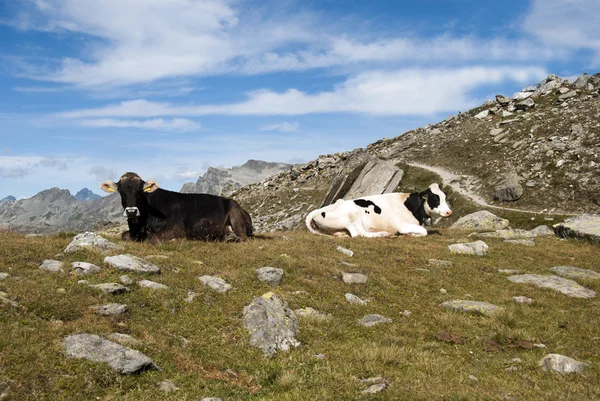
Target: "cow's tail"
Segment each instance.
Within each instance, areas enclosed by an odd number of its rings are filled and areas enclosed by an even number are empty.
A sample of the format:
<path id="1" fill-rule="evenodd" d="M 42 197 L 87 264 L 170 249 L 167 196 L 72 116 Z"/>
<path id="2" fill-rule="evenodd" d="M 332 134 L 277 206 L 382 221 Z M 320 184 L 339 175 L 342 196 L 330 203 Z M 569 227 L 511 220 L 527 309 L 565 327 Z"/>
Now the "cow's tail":
<path id="1" fill-rule="evenodd" d="M 318 213 L 318 209 L 309 213 L 306 218 L 305 221 L 306 226 L 308 230 L 312 233 L 320 235 L 326 235 L 317 230 L 317 227 L 314 221 L 314 216 Z"/>

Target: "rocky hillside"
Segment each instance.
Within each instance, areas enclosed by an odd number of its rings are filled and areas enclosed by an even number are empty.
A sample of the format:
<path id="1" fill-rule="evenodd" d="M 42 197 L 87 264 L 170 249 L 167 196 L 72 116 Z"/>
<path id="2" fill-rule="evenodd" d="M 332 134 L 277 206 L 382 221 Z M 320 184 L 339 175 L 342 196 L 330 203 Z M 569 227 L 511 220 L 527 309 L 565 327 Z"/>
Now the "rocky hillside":
<path id="1" fill-rule="evenodd" d="M 583 74 L 573 83 L 553 75 L 511 96 L 498 95 L 494 101 L 489 101 L 477 108 L 450 117 L 441 122 L 406 132 L 394 138 L 377 141 L 366 148 L 333 155 L 325 155 L 307 164 L 294 166 L 291 170 L 279 173 L 262 183 L 241 188 L 233 195 L 253 216 L 258 231 L 270 231 L 300 227 L 307 212 L 331 201 L 334 182 L 358 177 L 366 163 L 355 162 L 367 157 L 394 165 L 414 163 L 441 168 L 453 173 L 459 185 L 483 198 L 487 203 L 516 209 L 546 213 L 600 213 L 600 73 L 593 76 Z"/>
<path id="2" fill-rule="evenodd" d="M 205 193 L 217 195 L 230 196 L 232 192 L 246 185 L 262 181 L 267 178 L 282 171 L 289 170 L 290 166 L 289 164 L 274 162 L 268 162 L 256 160 L 248 160 L 245 164 L 229 168 L 209 167 L 207 171 L 204 175 L 199 177 L 196 183 L 188 183 L 184 184 L 180 192 L 185 193 Z"/>

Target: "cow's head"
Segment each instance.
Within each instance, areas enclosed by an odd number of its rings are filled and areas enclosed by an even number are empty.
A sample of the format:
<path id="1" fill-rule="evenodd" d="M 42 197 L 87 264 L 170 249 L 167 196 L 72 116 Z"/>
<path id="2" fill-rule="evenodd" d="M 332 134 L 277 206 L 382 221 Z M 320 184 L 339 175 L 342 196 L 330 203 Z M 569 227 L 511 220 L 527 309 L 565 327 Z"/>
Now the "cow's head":
<path id="1" fill-rule="evenodd" d="M 449 206 L 446 201 L 446 194 L 442 191 L 437 183 L 434 183 L 425 191 L 419 193 L 419 195 L 425 200 L 424 205 L 425 211 L 429 216 L 436 217 L 446 217 L 451 216 L 452 212 Z"/>
<path id="2" fill-rule="evenodd" d="M 111 193 L 118 191 L 121 197 L 122 205 L 124 209 L 124 214 L 128 219 L 132 219 L 138 217 L 147 210 L 147 200 L 145 194 L 153 192 L 158 189 L 158 185 L 153 179 L 145 182 L 136 173 L 128 172 L 123 175 L 117 183 L 109 180 L 103 182 L 100 187 L 103 191 Z"/>

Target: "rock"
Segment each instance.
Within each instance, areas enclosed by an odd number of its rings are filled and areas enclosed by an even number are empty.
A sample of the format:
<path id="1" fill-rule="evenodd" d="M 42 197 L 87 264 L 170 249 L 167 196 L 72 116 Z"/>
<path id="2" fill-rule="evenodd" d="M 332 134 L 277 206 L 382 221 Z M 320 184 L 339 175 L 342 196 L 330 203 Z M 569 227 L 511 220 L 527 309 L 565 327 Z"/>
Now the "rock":
<path id="1" fill-rule="evenodd" d="M 123 304 L 113 303 L 108 303 L 110 304 L 91 306 L 89 308 L 95 311 L 97 314 L 111 316 L 117 316 L 122 315 L 128 312 L 129 308 L 127 305 Z"/>
<path id="2" fill-rule="evenodd" d="M 216 397 L 211 397 L 207 398 L 203 398 L 201 401 L 224 401 L 220 398 Z"/>
<path id="3" fill-rule="evenodd" d="M 562 79 L 553 74 L 551 74 L 544 80 L 540 82 L 535 90 L 532 94 L 532 96 L 536 97 L 545 95 L 551 93 L 562 85 Z"/>
<path id="4" fill-rule="evenodd" d="M 511 104 L 512 99 L 504 96 L 502 95 L 496 95 L 495 97 L 498 104 L 502 106 L 507 106 L 510 102 Z"/>
<path id="5" fill-rule="evenodd" d="M 250 333 L 250 345 L 259 348 L 267 355 L 271 355 L 279 350 L 287 351 L 291 348 L 300 346 L 300 342 L 295 337 L 298 331 L 298 319 L 294 313 L 288 306 L 286 302 L 281 300 L 272 293 L 268 293 L 256 298 L 251 303 L 243 309 L 243 324 Z"/>
<path id="6" fill-rule="evenodd" d="M 188 291 L 188 295 L 187 296 L 184 300 L 184 301 L 189 303 L 193 302 L 194 299 L 198 294 L 194 292 L 190 291 Z"/>
<path id="7" fill-rule="evenodd" d="M 600 243 L 600 215 L 585 214 L 568 218 L 562 223 L 553 226 L 554 231 L 559 237 L 566 238 L 570 237 L 572 238 L 585 239 L 593 243 Z"/>
<path id="8" fill-rule="evenodd" d="M 538 287 L 552 289 L 571 297 L 580 298 L 592 298 L 596 296 L 595 292 L 580 285 L 572 280 L 552 275 L 525 274 L 521 275 L 513 275 L 508 277 L 508 280 L 517 283 L 533 284 Z"/>
<path id="9" fill-rule="evenodd" d="M 549 269 L 554 272 L 560 276 L 569 278 L 574 279 L 596 279 L 600 278 L 600 273 L 592 270 L 583 269 L 571 266 L 556 266 Z"/>
<path id="10" fill-rule="evenodd" d="M 584 363 L 563 355 L 557 354 L 547 354 L 540 362 L 540 366 L 545 370 L 551 370 L 561 374 L 576 373 L 583 371 L 587 365 Z"/>
<path id="11" fill-rule="evenodd" d="M 8 278 L 10 276 L 9 274 L 4 272 L 0 272 L 0 280 L 4 280 Z"/>
<path id="12" fill-rule="evenodd" d="M 540 225 L 529 231 L 535 237 L 553 236 L 555 235 L 554 231 L 547 226 L 545 225 Z"/>
<path id="13" fill-rule="evenodd" d="M 205 275 L 198 277 L 201 282 L 205 285 L 219 293 L 224 293 L 232 289 L 232 286 L 222 279 L 217 277 Z"/>
<path id="14" fill-rule="evenodd" d="M 150 263 L 143 259 L 136 256 L 124 254 L 124 255 L 111 256 L 104 258 L 104 263 L 106 263 L 110 266 L 122 271 L 129 271 L 139 273 L 143 273 L 156 274 L 160 273 L 160 268 L 154 264 Z"/>
<path id="15" fill-rule="evenodd" d="M 63 341 L 63 346 L 65 354 L 69 357 L 86 359 L 95 362 L 100 362 L 107 363 L 111 368 L 120 373 L 125 374 L 131 374 L 146 370 L 159 370 L 158 366 L 147 356 L 139 352 L 104 339 L 96 335 L 90 334 L 77 334 L 66 337 Z"/>
<path id="16" fill-rule="evenodd" d="M 325 314 L 318 311 L 313 308 L 309 307 L 294 310 L 295 314 L 300 317 L 306 318 L 315 321 L 328 321 L 332 319 L 332 316 L 329 314 Z"/>
<path id="17" fill-rule="evenodd" d="M 513 296 L 512 298 L 515 302 L 523 304 L 528 304 L 533 302 L 534 301 L 530 298 L 523 296 Z"/>
<path id="18" fill-rule="evenodd" d="M 138 282 L 138 285 L 143 288 L 149 288 L 155 290 L 167 290 L 170 288 L 169 287 L 163 284 L 148 280 L 142 280 Z"/>
<path id="19" fill-rule="evenodd" d="M 120 282 L 125 285 L 130 285 L 134 283 L 134 280 L 127 275 L 121 275 L 119 278 Z"/>
<path id="20" fill-rule="evenodd" d="M 481 119 L 485 119 L 489 114 L 489 110 L 483 110 L 474 116 L 474 118 Z"/>
<path id="21" fill-rule="evenodd" d="M 509 221 L 501 218 L 488 211 L 479 211 L 462 217 L 451 226 L 451 228 L 470 229 L 478 229 L 493 230 L 502 229 L 508 227 Z"/>
<path id="22" fill-rule="evenodd" d="M 507 174 L 501 182 L 495 187 L 494 194 L 494 199 L 504 202 L 510 202 L 518 200 L 523 194 L 523 188 L 520 184 L 520 178 L 515 174 Z"/>
<path id="23" fill-rule="evenodd" d="M 517 110 L 521 110 L 526 111 L 535 107 L 535 103 L 532 98 L 528 98 L 526 99 L 516 103 L 515 105 L 515 109 Z"/>
<path id="24" fill-rule="evenodd" d="M 8 298 L 8 294 L 2 291 L 0 291 L 0 303 L 7 304 L 14 307 L 20 307 L 20 305 L 16 302 Z"/>
<path id="25" fill-rule="evenodd" d="M 112 333 L 107 336 L 107 337 L 112 340 L 117 342 L 123 345 L 131 346 L 140 345 L 141 343 L 142 342 L 138 340 L 129 335 L 121 333 Z"/>
<path id="26" fill-rule="evenodd" d="M 440 304 L 440 306 L 449 309 L 457 311 L 472 313 L 482 315 L 490 316 L 498 313 L 503 311 L 504 309 L 490 303 L 477 301 L 463 300 L 454 300 L 452 301 L 447 301 Z"/>
<path id="27" fill-rule="evenodd" d="M 369 314 L 360 319 L 359 322 L 362 326 L 369 327 L 384 323 L 392 323 L 392 319 L 384 317 L 384 316 L 377 314 Z"/>
<path id="28" fill-rule="evenodd" d="M 381 392 L 386 389 L 387 385 L 384 381 L 381 383 L 375 384 L 362 391 L 361 394 L 375 394 Z"/>
<path id="29" fill-rule="evenodd" d="M 263 267 L 255 270 L 258 275 L 258 279 L 263 282 L 274 285 L 280 284 L 282 282 L 284 274 L 284 270 L 279 268 L 269 267 Z"/>
<path id="30" fill-rule="evenodd" d="M 354 253 L 353 251 L 347 249 L 340 246 L 337 246 L 336 250 L 337 250 L 347 256 L 352 257 Z"/>
<path id="31" fill-rule="evenodd" d="M 63 262 L 55 260 L 44 260 L 40 266 L 38 267 L 39 269 L 54 272 L 63 272 L 62 265 L 63 267 Z"/>
<path id="32" fill-rule="evenodd" d="M 359 273 L 349 273 L 343 272 L 342 275 L 342 279 L 344 283 L 349 284 L 362 284 L 366 283 L 368 278 L 367 275 Z"/>
<path id="33" fill-rule="evenodd" d="M 499 135 L 503 133 L 505 130 L 502 128 L 495 128 L 490 131 L 490 135 L 494 137 Z"/>
<path id="34" fill-rule="evenodd" d="M 355 295 L 350 293 L 346 293 L 345 296 L 346 299 L 348 303 L 360 305 L 367 305 L 367 302 Z"/>
<path id="35" fill-rule="evenodd" d="M 535 236 L 530 231 L 518 229 L 503 229 L 501 230 L 497 230 L 493 232 L 487 232 L 478 234 L 479 237 L 490 238 L 511 239 L 515 239 L 532 238 Z"/>
<path id="36" fill-rule="evenodd" d="M 532 94 L 532 92 L 528 92 L 522 91 L 520 92 L 516 92 L 513 96 L 513 100 L 517 101 L 529 98 Z"/>
<path id="37" fill-rule="evenodd" d="M 558 101 L 564 101 L 577 96 L 577 92 L 573 90 L 566 93 L 562 94 L 558 96 Z"/>
<path id="38" fill-rule="evenodd" d="M 102 252 L 108 251 L 123 250 L 125 247 L 112 243 L 101 236 L 91 232 L 85 232 L 75 236 L 69 245 L 65 248 L 64 253 L 70 253 L 86 249 L 89 249 Z"/>
<path id="39" fill-rule="evenodd" d="M 427 263 L 429 266 L 444 267 L 450 267 L 454 264 L 451 261 L 434 259 L 428 259 Z"/>
<path id="40" fill-rule="evenodd" d="M 78 275 L 88 275 L 97 273 L 101 271 L 101 268 L 93 264 L 85 262 L 74 262 L 70 265 L 72 266 L 74 272 Z"/>
<path id="41" fill-rule="evenodd" d="M 518 270 L 510 269 L 498 269 L 499 274 L 500 273 L 507 274 L 518 274 L 519 272 Z"/>
<path id="42" fill-rule="evenodd" d="M 166 393 L 171 393 L 177 391 L 179 388 L 171 381 L 169 380 L 165 380 L 158 383 L 157 384 L 159 390 Z"/>
<path id="43" fill-rule="evenodd" d="M 529 246 L 535 246 L 535 241 L 532 239 L 507 239 L 502 242 L 520 245 Z"/>
<path id="44" fill-rule="evenodd" d="M 102 284 L 90 285 L 90 287 L 98 289 L 104 293 L 106 294 L 110 294 L 115 295 L 131 291 L 129 289 L 129 288 L 117 283 L 104 283 Z"/>
<path id="45" fill-rule="evenodd" d="M 488 247 L 486 243 L 480 240 L 479 241 L 468 243 L 453 244 L 447 247 L 452 254 L 474 255 L 477 256 L 483 256 L 487 255 L 488 251 Z"/>
<path id="46" fill-rule="evenodd" d="M 476 382 L 478 381 L 477 377 L 471 374 L 472 375 L 468 375 L 468 379 Z"/>

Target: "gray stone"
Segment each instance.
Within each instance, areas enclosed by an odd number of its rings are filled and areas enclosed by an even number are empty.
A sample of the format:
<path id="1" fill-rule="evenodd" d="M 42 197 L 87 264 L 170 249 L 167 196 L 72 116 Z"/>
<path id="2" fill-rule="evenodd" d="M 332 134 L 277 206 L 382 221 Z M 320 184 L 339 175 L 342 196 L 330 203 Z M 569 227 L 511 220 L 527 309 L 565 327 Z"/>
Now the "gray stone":
<path id="1" fill-rule="evenodd" d="M 469 243 L 465 243 L 453 244 L 448 246 L 449 251 L 453 254 L 472 255 L 479 256 L 483 256 L 487 255 L 488 251 L 488 247 L 486 243 L 480 240 L 475 242 Z"/>
<path id="2" fill-rule="evenodd" d="M 101 271 L 101 268 L 93 264 L 85 262 L 74 262 L 71 264 L 74 272 L 78 275 L 88 275 L 97 273 Z"/>
<path id="3" fill-rule="evenodd" d="M 558 96 L 558 100 L 561 101 L 567 100 L 573 98 L 577 96 L 577 92 L 573 90 L 566 93 L 562 94 Z"/>
<path id="4" fill-rule="evenodd" d="M 510 102 L 511 104 L 512 99 L 508 97 L 506 97 L 502 95 L 496 95 L 495 97 L 498 104 L 502 106 L 507 106 Z"/>
<path id="5" fill-rule="evenodd" d="M 38 268 L 42 270 L 50 271 L 55 272 L 63 272 L 63 262 L 55 260 L 44 260 L 40 266 Z"/>
<path id="6" fill-rule="evenodd" d="M 202 283 L 215 291 L 219 293 L 224 293 L 232 289 L 232 286 L 222 279 L 217 277 L 205 275 L 198 277 Z"/>
<path id="7" fill-rule="evenodd" d="M 87 249 L 103 252 L 108 251 L 123 250 L 125 247 L 112 243 L 101 236 L 91 232 L 85 232 L 75 236 L 69 245 L 65 248 L 64 252 L 69 253 Z"/>
<path id="8" fill-rule="evenodd" d="M 121 275 L 119 278 L 120 282 L 125 285 L 130 285 L 134 283 L 134 280 L 127 275 Z"/>
<path id="9" fill-rule="evenodd" d="M 451 301 L 447 301 L 440 304 L 441 307 L 447 308 L 452 310 L 483 315 L 490 316 L 498 313 L 503 311 L 504 309 L 490 303 L 477 301 L 463 300 L 455 300 Z"/>
<path id="10" fill-rule="evenodd" d="M 494 199 L 504 202 L 512 202 L 518 200 L 523 194 L 523 188 L 520 184 L 520 179 L 515 173 L 511 173 L 506 175 L 502 181 L 495 187 L 494 192 Z"/>
<path id="11" fill-rule="evenodd" d="M 481 119 L 485 119 L 489 114 L 489 110 L 483 110 L 474 116 L 474 118 Z"/>
<path id="12" fill-rule="evenodd" d="M 451 261 L 434 259 L 428 259 L 427 263 L 429 266 L 444 267 L 450 267 L 454 264 Z"/>
<path id="13" fill-rule="evenodd" d="M 0 280 L 4 280 L 8 278 L 10 276 L 9 274 L 4 272 L 0 272 Z"/>
<path id="14" fill-rule="evenodd" d="M 588 366 L 584 363 L 563 355 L 557 354 L 547 354 L 540 362 L 540 366 L 545 370 L 551 370 L 561 374 L 577 373 L 582 371 Z"/>
<path id="15" fill-rule="evenodd" d="M 500 273 L 507 274 L 516 274 L 520 272 L 518 270 L 510 269 L 498 269 L 499 274 Z"/>
<path id="16" fill-rule="evenodd" d="M 66 337 L 63 341 L 63 346 L 65 354 L 69 357 L 74 358 L 81 358 L 95 362 L 100 362 L 107 363 L 111 368 L 120 373 L 125 374 L 131 374 L 146 370 L 150 370 L 159 369 L 155 363 L 147 356 L 139 352 L 104 339 L 96 335 L 90 334 L 77 334 Z"/>
<path id="17" fill-rule="evenodd" d="M 515 105 L 515 109 L 517 110 L 521 110 L 526 111 L 535 107 L 535 103 L 532 98 L 528 98 L 526 99 L 516 103 Z"/>
<path id="18" fill-rule="evenodd" d="M 171 393 L 177 391 L 179 388 L 171 381 L 169 380 L 165 380 L 158 383 L 157 384 L 159 390 L 164 392 L 167 393 Z"/>
<path id="19" fill-rule="evenodd" d="M 596 296 L 595 292 L 580 285 L 572 280 L 552 275 L 525 274 L 523 275 L 513 275 L 508 277 L 509 280 L 516 283 L 532 284 L 538 287 L 552 289 L 568 296 L 578 298 L 592 298 Z"/>
<path id="20" fill-rule="evenodd" d="M 129 271 L 139 273 L 145 273 L 156 274 L 160 273 L 160 268 L 154 264 L 150 263 L 143 259 L 136 256 L 124 254 L 124 255 L 111 256 L 104 258 L 104 263 L 106 263 L 110 266 L 119 270 L 124 271 Z"/>
<path id="21" fill-rule="evenodd" d="M 490 135 L 495 137 L 496 136 L 503 133 L 504 131 L 504 129 L 502 128 L 495 128 L 490 131 Z"/>
<path id="22" fill-rule="evenodd" d="M 255 270 L 258 275 L 258 279 L 263 282 L 274 285 L 280 284 L 282 282 L 284 274 L 284 270 L 280 268 L 268 267 L 263 267 Z"/>
<path id="23" fill-rule="evenodd" d="M 295 337 L 298 331 L 298 319 L 295 314 L 288 306 L 286 302 L 281 300 L 272 293 L 268 293 L 256 298 L 251 303 L 243 309 L 243 321 L 244 325 L 250 334 L 250 345 L 259 348 L 267 355 L 271 355 L 279 350 L 283 351 L 287 351 L 291 348 L 300 346 L 300 342 Z"/>
<path id="24" fill-rule="evenodd" d="M 553 230 L 547 226 L 545 225 L 540 225 L 529 231 L 535 237 L 555 236 L 555 234 Z"/>
<path id="25" fill-rule="evenodd" d="M 366 283 L 368 279 L 367 275 L 359 273 L 349 273 L 343 272 L 342 275 L 342 279 L 344 283 L 349 284 L 362 284 Z"/>
<path id="26" fill-rule="evenodd" d="M 203 398 L 201 401 L 223 401 L 223 399 L 216 397 L 211 397 L 207 398 Z"/>
<path id="27" fill-rule="evenodd" d="M 573 279 L 596 279 L 600 278 L 600 273 L 592 270 L 584 269 L 579 268 L 571 266 L 557 266 L 549 268 L 554 272 L 560 276 L 561 276 Z"/>
<path id="28" fill-rule="evenodd" d="M 379 324 L 388 323 L 392 323 L 392 319 L 384 317 L 384 316 L 377 314 L 368 314 L 358 321 L 363 326 L 367 327 L 371 327 Z"/>
<path id="29" fill-rule="evenodd" d="M 0 302 L 6 304 L 10 305 L 14 307 L 20 307 L 20 305 L 15 301 L 11 300 L 8 296 L 8 294 L 2 291 L 0 291 Z"/>
<path id="30" fill-rule="evenodd" d="M 513 296 L 512 298 L 515 302 L 523 304 L 528 304 L 533 302 L 534 301 L 530 298 L 523 296 Z"/>
<path id="31" fill-rule="evenodd" d="M 350 293 L 346 293 L 345 296 L 346 299 L 348 303 L 360 305 L 367 305 L 367 302 L 355 295 Z"/>
<path id="32" fill-rule="evenodd" d="M 566 238 L 572 238 L 585 239 L 593 243 L 600 243 L 600 215 L 585 214 L 582 215 L 571 217 L 567 219 L 562 223 L 553 226 L 554 231 L 559 237 Z"/>
<path id="33" fill-rule="evenodd" d="M 188 291 L 188 295 L 187 296 L 184 300 L 184 301 L 189 303 L 193 302 L 193 301 L 198 294 L 192 291 Z"/>
<path id="34" fill-rule="evenodd" d="M 381 392 L 386 389 L 387 385 L 384 381 L 381 383 L 375 384 L 362 391 L 361 394 L 375 394 Z"/>
<path id="35" fill-rule="evenodd" d="M 143 288 L 147 288 L 155 290 L 167 290 L 170 288 L 169 287 L 163 284 L 148 280 L 142 280 L 138 282 L 138 285 Z"/>
<path id="36" fill-rule="evenodd" d="M 520 245 L 529 246 L 535 246 L 535 241 L 532 239 L 507 239 L 502 242 Z"/>
<path id="37" fill-rule="evenodd" d="M 129 335 L 121 333 L 112 333 L 107 336 L 107 337 L 111 340 L 115 341 L 123 345 L 132 346 L 139 345 L 143 343 Z"/>
<path id="38" fill-rule="evenodd" d="M 354 253 L 353 251 L 347 249 L 340 246 L 337 246 L 336 250 L 337 250 L 347 256 L 352 257 Z"/>
<path id="39" fill-rule="evenodd" d="M 313 308 L 309 307 L 294 310 L 295 314 L 300 317 L 315 321 L 328 321 L 332 319 L 332 316 L 329 314 L 325 314 L 318 311 Z"/>
<path id="40" fill-rule="evenodd" d="M 524 91 L 520 91 L 522 92 L 516 92 L 513 96 L 513 100 L 517 101 L 529 98 L 532 94 L 532 92 Z"/>
<path id="41" fill-rule="evenodd" d="M 117 316 L 122 315 L 128 312 L 129 308 L 127 305 L 123 304 L 113 303 L 108 303 L 110 304 L 91 306 L 89 308 L 95 311 L 97 314 L 111 316 Z"/>
<path id="42" fill-rule="evenodd" d="M 545 95 L 550 93 L 559 88 L 562 84 L 562 79 L 553 74 L 551 74 L 544 80 L 539 83 L 536 89 L 532 94 L 532 96 L 536 97 Z"/>
<path id="43" fill-rule="evenodd" d="M 479 237 L 490 238 L 510 239 L 514 239 L 533 238 L 534 234 L 529 231 L 520 229 L 503 229 L 501 230 L 497 230 L 493 232 L 487 232 L 478 234 Z"/>
<path id="44" fill-rule="evenodd" d="M 100 284 L 90 285 L 90 287 L 95 288 L 101 291 L 106 294 L 111 294 L 115 295 L 131 291 L 129 289 L 129 288 L 117 283 L 102 283 L 104 284 Z"/>
<path id="45" fill-rule="evenodd" d="M 462 217 L 451 226 L 452 228 L 469 229 L 473 229 L 496 230 L 508 227 L 509 221 L 499 217 L 490 212 L 483 210 L 485 211 L 479 211 Z"/>

